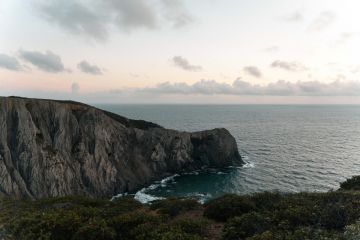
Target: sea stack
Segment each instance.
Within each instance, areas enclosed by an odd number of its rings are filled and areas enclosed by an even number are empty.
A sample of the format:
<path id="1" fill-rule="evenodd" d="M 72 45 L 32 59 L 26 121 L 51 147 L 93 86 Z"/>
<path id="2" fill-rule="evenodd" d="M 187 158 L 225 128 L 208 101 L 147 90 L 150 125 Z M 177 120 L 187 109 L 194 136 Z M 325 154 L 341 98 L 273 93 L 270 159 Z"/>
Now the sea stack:
<path id="1" fill-rule="evenodd" d="M 108 197 L 128 191 L 133 192 L 155 181 L 176 173 L 197 170 L 207 167 L 220 168 L 232 165 L 239 165 L 243 164 L 235 139 L 226 129 L 216 129 L 192 133 L 166 129 L 156 124 L 140 120 L 133 120 L 77 102 L 33 99 L 14 97 L 0 97 L 0 196 L 7 196 L 15 198 L 39 198 L 72 195 L 83 195 L 93 197 Z"/>

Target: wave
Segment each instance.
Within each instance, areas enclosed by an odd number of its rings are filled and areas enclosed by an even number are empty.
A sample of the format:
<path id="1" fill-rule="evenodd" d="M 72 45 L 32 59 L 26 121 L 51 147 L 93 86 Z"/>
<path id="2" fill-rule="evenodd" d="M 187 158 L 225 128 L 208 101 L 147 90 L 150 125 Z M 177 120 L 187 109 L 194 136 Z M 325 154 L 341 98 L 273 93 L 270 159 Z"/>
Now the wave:
<path id="1" fill-rule="evenodd" d="M 241 167 L 244 168 L 254 168 L 255 167 L 255 163 L 254 162 L 250 162 L 249 160 L 249 162 L 245 162 L 245 164 Z"/>
<path id="2" fill-rule="evenodd" d="M 124 197 L 129 195 L 127 192 L 125 193 L 118 194 L 114 196 L 109 200 L 112 201 L 113 201 L 118 198 Z"/>
<path id="3" fill-rule="evenodd" d="M 246 156 L 242 156 L 242 160 L 244 161 L 244 165 L 240 166 L 230 166 L 226 168 L 244 169 L 245 167 L 245 169 L 248 168 L 254 168 L 255 166 L 255 162 L 251 161 L 250 162 L 250 157 Z"/>
<path id="4" fill-rule="evenodd" d="M 194 192 L 195 193 L 190 193 L 185 195 L 185 197 L 192 198 L 198 199 L 197 200 L 200 204 L 204 204 L 205 202 L 213 197 L 210 193 L 206 193 Z"/>
<path id="5" fill-rule="evenodd" d="M 152 195 L 148 193 L 147 192 L 147 191 L 152 190 L 154 190 L 160 187 L 166 187 L 169 182 L 175 183 L 174 179 L 179 176 L 181 176 L 179 174 L 175 174 L 171 176 L 165 178 L 160 181 L 157 181 L 157 183 L 153 184 L 148 187 L 146 187 L 135 193 L 134 199 L 144 204 L 153 202 L 153 201 L 165 199 L 165 198 Z"/>
<path id="6" fill-rule="evenodd" d="M 151 195 L 145 192 L 149 189 L 147 188 L 143 188 L 135 194 L 134 199 L 144 204 L 153 202 L 153 201 L 165 199 L 162 197 L 158 197 Z"/>

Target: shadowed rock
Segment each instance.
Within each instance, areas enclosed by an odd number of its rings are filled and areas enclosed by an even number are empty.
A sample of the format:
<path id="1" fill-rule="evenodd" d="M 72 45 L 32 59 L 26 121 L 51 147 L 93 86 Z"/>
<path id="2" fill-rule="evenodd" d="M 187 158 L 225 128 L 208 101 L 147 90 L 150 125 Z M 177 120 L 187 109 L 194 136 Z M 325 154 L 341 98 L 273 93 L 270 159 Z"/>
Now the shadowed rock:
<path id="1" fill-rule="evenodd" d="M 241 165 L 243 162 L 239 154 L 235 140 L 226 129 L 217 129 L 199 132 L 191 133 L 165 129 L 156 124 L 140 120 L 133 120 L 80 103 L 69 101 L 62 101 L 31 99 L 12 97 L 0 98 L 0 195 L 10 196 L 18 198 L 23 197 L 38 198 L 71 195 L 84 195 L 94 197 L 109 197 L 115 194 L 135 191 L 150 183 L 175 173 L 200 169 L 204 167 L 223 167 L 231 165 Z"/>

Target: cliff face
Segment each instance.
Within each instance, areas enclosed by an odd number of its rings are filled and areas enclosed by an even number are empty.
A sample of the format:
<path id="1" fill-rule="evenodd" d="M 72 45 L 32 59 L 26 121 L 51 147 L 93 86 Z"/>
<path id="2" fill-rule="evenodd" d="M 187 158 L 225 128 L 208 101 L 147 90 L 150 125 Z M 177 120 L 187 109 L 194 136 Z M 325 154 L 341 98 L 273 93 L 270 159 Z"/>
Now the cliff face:
<path id="1" fill-rule="evenodd" d="M 70 195 L 85 195 L 95 197 L 109 197 L 115 194 L 134 191 L 154 181 L 178 172 L 200 169 L 205 166 L 212 167 L 222 167 L 242 164 L 235 140 L 226 129 L 220 129 L 191 133 L 165 129 L 155 124 L 139 120 L 132 120 L 79 103 L 73 102 L 29 99 L 10 97 L 0 99 L 0 195 L 36 198 Z"/>

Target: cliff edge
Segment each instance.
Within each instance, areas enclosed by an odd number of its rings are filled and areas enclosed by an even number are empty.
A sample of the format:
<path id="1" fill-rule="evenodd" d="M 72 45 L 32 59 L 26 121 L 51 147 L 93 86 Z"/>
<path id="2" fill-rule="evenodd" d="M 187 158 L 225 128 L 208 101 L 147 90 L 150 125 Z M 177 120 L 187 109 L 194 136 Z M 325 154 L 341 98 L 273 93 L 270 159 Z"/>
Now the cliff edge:
<path id="1" fill-rule="evenodd" d="M 70 195 L 84 195 L 92 197 L 110 197 L 119 193 L 135 191 L 155 181 L 175 173 L 200 169 L 204 167 L 221 167 L 243 164 L 234 137 L 225 129 L 217 129 L 191 133 L 165 129 L 156 124 L 140 120 L 133 120 L 77 102 L 33 99 L 14 97 L 0 97 L 0 195 L 18 198 L 26 197 L 35 198 L 52 197 Z"/>

